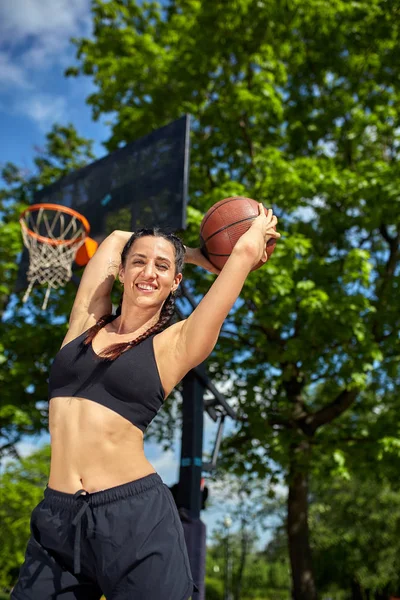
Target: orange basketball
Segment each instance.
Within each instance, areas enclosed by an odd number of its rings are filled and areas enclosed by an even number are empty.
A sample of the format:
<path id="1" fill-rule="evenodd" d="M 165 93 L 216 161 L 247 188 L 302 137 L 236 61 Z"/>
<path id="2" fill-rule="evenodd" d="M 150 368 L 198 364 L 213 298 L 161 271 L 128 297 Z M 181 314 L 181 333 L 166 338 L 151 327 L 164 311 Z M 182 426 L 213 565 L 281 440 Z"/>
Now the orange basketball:
<path id="1" fill-rule="evenodd" d="M 222 269 L 229 257 L 237 241 L 249 228 L 254 220 L 259 214 L 258 202 L 252 199 L 243 197 L 231 197 L 222 200 L 213 205 L 204 216 L 200 229 L 201 247 L 203 253 L 215 267 Z M 276 246 L 276 239 L 270 239 L 266 246 L 268 257 L 270 257 Z M 260 261 L 253 269 L 254 270 L 265 264 Z"/>

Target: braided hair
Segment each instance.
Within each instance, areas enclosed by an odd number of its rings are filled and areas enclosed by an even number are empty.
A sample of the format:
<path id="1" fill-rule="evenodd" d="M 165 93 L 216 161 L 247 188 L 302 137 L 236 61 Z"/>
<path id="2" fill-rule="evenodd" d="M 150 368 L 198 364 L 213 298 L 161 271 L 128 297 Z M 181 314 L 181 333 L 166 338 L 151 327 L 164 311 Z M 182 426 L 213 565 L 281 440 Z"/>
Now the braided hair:
<path id="1" fill-rule="evenodd" d="M 142 342 L 150 336 L 157 334 L 166 328 L 174 316 L 175 308 L 175 293 L 171 292 L 163 304 L 158 322 L 138 337 L 131 341 L 114 344 L 103 350 L 99 356 L 104 359 L 112 361 L 126 351 Z M 177 236 L 164 232 L 158 228 L 153 228 L 149 229 L 141 229 L 134 233 L 125 245 L 121 254 L 121 264 L 125 266 L 130 249 L 137 239 L 148 236 L 164 238 L 174 246 L 175 256 L 175 274 L 182 272 L 184 263 L 185 253 L 185 249 L 183 243 Z M 115 318 L 113 314 L 108 314 L 101 317 L 94 326 L 87 331 L 84 341 L 85 346 L 91 344 L 94 338 L 101 329 Z M 116 316 L 120 316 L 122 305 L 122 295 L 116 312 Z"/>

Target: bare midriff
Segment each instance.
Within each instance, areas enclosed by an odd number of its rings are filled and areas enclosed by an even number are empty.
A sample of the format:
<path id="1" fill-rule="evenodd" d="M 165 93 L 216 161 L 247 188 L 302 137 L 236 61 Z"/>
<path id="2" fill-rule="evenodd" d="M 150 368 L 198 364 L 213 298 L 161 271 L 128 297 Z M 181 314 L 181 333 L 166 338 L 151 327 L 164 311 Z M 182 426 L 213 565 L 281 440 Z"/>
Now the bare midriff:
<path id="1" fill-rule="evenodd" d="M 51 399 L 49 409 L 49 426 L 51 438 L 51 461 L 49 481 L 49 487 L 62 492 L 72 493 L 84 488 L 89 493 L 103 490 L 136 480 L 155 472 L 154 468 L 146 458 L 144 452 L 142 431 L 121 416 L 107 408 L 90 400 L 73 397 L 57 397 Z"/>

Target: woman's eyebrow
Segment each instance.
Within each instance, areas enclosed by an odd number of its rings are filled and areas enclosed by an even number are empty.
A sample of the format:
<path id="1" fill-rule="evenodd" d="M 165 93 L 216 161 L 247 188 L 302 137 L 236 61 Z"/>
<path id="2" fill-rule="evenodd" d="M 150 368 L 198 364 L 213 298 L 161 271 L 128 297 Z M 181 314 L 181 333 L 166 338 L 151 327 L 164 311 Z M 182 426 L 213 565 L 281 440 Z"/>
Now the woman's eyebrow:
<path id="1" fill-rule="evenodd" d="M 169 258 L 161 256 L 157 256 L 155 260 L 159 260 L 167 262 L 169 264 L 171 264 L 171 262 Z M 132 257 L 135 256 L 137 256 L 143 258 L 147 258 L 147 255 L 140 253 L 134 252 L 136 253 L 132 253 Z"/>
<path id="2" fill-rule="evenodd" d="M 167 257 L 159 256 L 158 255 L 157 260 L 159 260 L 164 261 L 168 263 L 169 264 L 171 264 L 170 258 L 169 260 Z"/>

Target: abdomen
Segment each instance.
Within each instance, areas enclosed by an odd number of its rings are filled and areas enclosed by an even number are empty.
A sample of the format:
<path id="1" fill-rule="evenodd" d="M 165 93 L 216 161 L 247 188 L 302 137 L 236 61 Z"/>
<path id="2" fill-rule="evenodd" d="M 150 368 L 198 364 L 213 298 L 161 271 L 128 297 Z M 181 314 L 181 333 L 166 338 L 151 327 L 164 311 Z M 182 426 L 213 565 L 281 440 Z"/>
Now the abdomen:
<path id="1" fill-rule="evenodd" d="M 82 488 L 91 493 L 135 480 L 155 471 L 144 455 L 143 442 L 143 433 L 123 417 L 109 409 L 90 400 L 73 397 L 51 398 L 49 412 L 49 424 L 52 448 L 49 487 L 68 493 L 73 493 Z"/>

